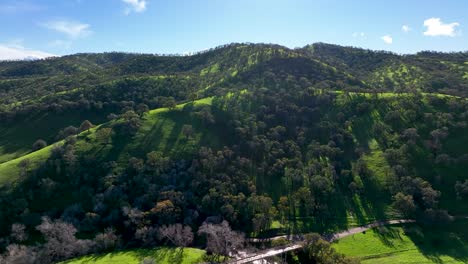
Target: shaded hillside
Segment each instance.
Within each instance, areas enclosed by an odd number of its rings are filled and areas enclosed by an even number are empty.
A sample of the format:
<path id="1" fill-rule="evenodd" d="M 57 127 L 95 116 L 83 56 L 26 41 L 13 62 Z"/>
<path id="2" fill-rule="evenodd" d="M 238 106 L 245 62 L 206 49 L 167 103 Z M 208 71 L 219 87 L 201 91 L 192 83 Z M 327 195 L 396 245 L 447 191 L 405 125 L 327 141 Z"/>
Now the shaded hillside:
<path id="1" fill-rule="evenodd" d="M 6 161 L 29 152 L 33 143 L 38 139 L 42 139 L 50 143 L 55 141 L 59 130 L 71 126 L 78 126 L 84 119 L 97 123 L 104 122 L 110 113 L 118 114 L 127 108 L 134 108 L 143 103 L 151 109 L 167 106 L 173 102 L 178 103 L 232 91 L 245 89 L 249 86 L 275 87 L 279 85 L 299 85 L 305 88 L 312 85 L 322 88 L 332 88 L 343 87 L 349 84 L 364 87 L 360 81 L 320 62 L 303 56 L 298 52 L 280 46 L 268 45 L 234 44 L 214 49 L 197 55 L 178 57 L 113 53 L 103 54 L 82 54 L 31 62 L 0 62 L 0 134 L 4 143 L 0 145 L 0 161 Z M 38 127 L 34 134 L 30 133 L 27 124 Z M 46 117 L 44 119 L 30 116 Z"/>
<path id="2" fill-rule="evenodd" d="M 322 43 L 312 44 L 301 49 L 307 55 L 318 59 L 339 69 L 344 70 L 352 74 L 370 86 L 371 90 L 405 92 L 416 90 L 426 92 L 435 92 L 467 97 L 468 93 L 467 86 L 468 88 L 468 52 L 449 53 L 428 52 L 422 52 L 412 55 L 398 55 L 390 52 L 365 50 L 360 48 L 346 47 Z"/>
<path id="3" fill-rule="evenodd" d="M 253 236 L 264 236 L 276 233 L 317 231 L 328 232 L 387 218 L 413 218 L 426 225 L 449 224 L 452 215 L 468 214 L 467 141 L 468 101 L 462 96 L 466 88 L 466 80 L 457 76 L 465 73 L 465 54 L 436 54 L 428 53 L 406 56 L 319 44 L 295 50 L 273 45 L 232 44 L 192 56 L 167 56 L 124 54 L 84 54 L 34 62 L 0 62 L 2 96 L 0 117 L 0 235 L 7 244 L 14 240 L 11 230 L 19 228 L 28 236 L 17 243 L 36 246 L 22 247 L 19 251 L 44 257 L 43 263 L 55 262 L 86 253 L 105 252 L 119 247 L 130 248 L 163 245 L 204 247 L 210 228 L 220 228 L 241 244 L 242 238 L 232 228 Z M 193 237 L 186 243 L 160 235 L 169 226 Z M 65 241 L 50 239 L 49 226 L 68 230 L 65 237 L 60 231 L 51 232 Z M 442 77 L 448 86 L 435 87 L 426 83 Z M 59 254 L 47 250 L 69 244 L 73 246 Z M 103 236 L 115 244 L 103 244 Z M 425 65 L 443 59 L 437 66 Z M 218 225 L 207 227 L 206 219 Z"/>

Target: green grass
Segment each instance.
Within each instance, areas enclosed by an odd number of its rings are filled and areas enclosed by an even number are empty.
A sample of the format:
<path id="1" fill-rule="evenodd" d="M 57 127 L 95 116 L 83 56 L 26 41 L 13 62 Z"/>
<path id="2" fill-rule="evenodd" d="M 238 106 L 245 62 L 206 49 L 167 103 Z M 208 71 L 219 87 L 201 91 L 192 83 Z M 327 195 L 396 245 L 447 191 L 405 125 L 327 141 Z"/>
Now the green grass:
<path id="1" fill-rule="evenodd" d="M 467 263 L 468 259 L 468 231 L 466 227 L 468 224 L 468 220 L 459 220 L 444 227 L 432 228 L 422 228 L 414 224 L 376 229 L 344 238 L 333 244 L 333 246 L 337 251 L 346 255 L 360 259 L 364 264 L 375 263 L 383 264 L 392 263 Z"/>
<path id="2" fill-rule="evenodd" d="M 20 169 L 19 165 L 22 160 L 28 160 L 31 164 L 26 168 L 29 170 L 35 169 L 44 161 L 50 156 L 50 152 L 53 146 L 53 144 L 40 150 L 36 151 L 16 159 L 0 164 L 0 186 L 14 181 L 18 177 L 20 173 Z"/>
<path id="3" fill-rule="evenodd" d="M 182 249 L 178 248 L 157 248 L 153 249 L 140 249 L 123 251 L 105 254 L 87 256 L 64 262 L 60 264 L 139 264 L 144 258 L 153 258 L 157 264 L 186 264 L 199 263 L 203 262 L 203 256 L 205 255 L 205 251 L 193 248 L 186 248 Z"/>
<path id="4" fill-rule="evenodd" d="M 98 160 L 114 160 L 121 164 L 125 165 L 130 157 L 144 158 L 146 154 L 152 151 L 159 151 L 170 157 L 177 158 L 186 158 L 197 152 L 201 145 L 215 147 L 219 147 L 221 143 L 219 137 L 222 133 L 216 125 L 207 125 L 197 118 L 193 117 L 189 111 L 184 111 L 183 108 L 186 104 L 182 104 L 171 110 L 166 108 L 162 108 L 149 111 L 143 118 L 142 124 L 135 136 L 114 138 L 112 144 L 103 145 L 95 141 L 95 137 L 94 133 L 87 134 L 77 145 L 78 152 L 93 155 Z M 191 125 L 193 129 L 193 134 L 190 138 L 186 138 L 182 132 L 183 125 Z M 211 104 L 212 98 L 206 98 L 195 101 L 196 106 Z"/>
<path id="5" fill-rule="evenodd" d="M 50 144 L 54 142 L 59 130 L 71 125 L 78 127 L 80 126 L 81 122 L 87 119 L 96 124 L 105 122 L 106 113 L 102 114 L 94 113 L 90 112 L 86 113 L 75 111 L 72 112 L 51 114 L 33 114 L 25 120 L 11 124 L 0 124 L 0 164 L 20 157 L 30 153 L 34 142 L 39 139 L 43 139 Z"/>
<path id="6" fill-rule="evenodd" d="M 95 133 L 99 127 L 95 127 L 88 132 L 84 132 L 79 135 L 76 145 L 76 154 L 90 154 L 98 160 L 115 160 L 124 166 L 131 156 L 144 158 L 146 154 L 152 151 L 160 151 L 169 156 L 179 158 L 184 158 L 198 151 L 200 145 L 218 147 L 222 144 L 219 135 L 223 135 L 222 129 L 215 124 L 210 126 L 205 125 L 202 121 L 194 117 L 187 111 L 183 111 L 183 107 L 187 104 L 180 104 L 174 109 L 163 108 L 152 110 L 145 114 L 142 124 L 135 136 L 131 137 L 126 137 L 114 138 L 112 144 L 105 145 L 95 140 Z M 31 162 L 31 166 L 27 169 L 31 170 L 37 167 L 49 157 L 52 145 L 41 150 L 24 155 L 20 157 L 0 164 L 0 185 L 17 180 L 20 173 L 20 169 L 18 165 L 22 160 L 27 159 Z M 194 132 L 192 138 L 186 138 L 182 133 L 182 127 L 185 125 L 192 125 Z M 211 97 L 195 101 L 194 106 L 210 105 L 212 101 Z M 106 126 L 110 123 L 105 123 L 101 126 Z"/>
<path id="7" fill-rule="evenodd" d="M 365 154 L 363 158 L 366 163 L 368 167 L 374 174 L 381 184 L 384 184 L 386 177 L 391 173 L 391 169 L 389 165 L 384 156 L 384 154 L 378 143 L 374 138 L 369 143 L 369 152 Z"/>

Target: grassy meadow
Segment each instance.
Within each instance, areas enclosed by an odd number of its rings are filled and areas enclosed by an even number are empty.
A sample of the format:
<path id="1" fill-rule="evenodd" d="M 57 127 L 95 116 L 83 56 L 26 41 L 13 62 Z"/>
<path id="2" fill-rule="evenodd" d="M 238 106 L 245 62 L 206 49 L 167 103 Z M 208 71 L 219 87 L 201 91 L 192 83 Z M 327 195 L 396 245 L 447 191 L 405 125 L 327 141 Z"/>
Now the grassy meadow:
<path id="1" fill-rule="evenodd" d="M 465 226 L 468 226 L 468 220 L 458 220 L 448 225 L 439 227 L 426 227 L 424 228 L 414 224 L 377 228 L 361 233 L 344 238 L 333 244 L 333 246 L 337 251 L 346 255 L 360 259 L 363 264 L 387 264 L 400 263 L 404 264 L 445 263 L 468 263 L 468 231 Z"/>
<path id="2" fill-rule="evenodd" d="M 159 264 L 194 264 L 203 262 L 203 256 L 205 255 L 205 251 L 193 248 L 169 248 L 159 247 L 161 248 L 149 249 L 142 249 L 128 250 L 104 254 L 92 255 L 79 258 L 59 263 L 62 264 L 137 264 L 146 259 L 152 259 Z"/>

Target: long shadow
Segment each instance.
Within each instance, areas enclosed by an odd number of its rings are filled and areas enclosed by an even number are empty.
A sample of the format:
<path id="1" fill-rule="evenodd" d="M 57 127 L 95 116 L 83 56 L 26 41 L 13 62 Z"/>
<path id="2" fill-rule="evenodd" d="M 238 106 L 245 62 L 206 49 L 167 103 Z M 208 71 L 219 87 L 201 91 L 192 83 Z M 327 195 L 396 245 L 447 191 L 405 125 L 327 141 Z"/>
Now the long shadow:
<path id="1" fill-rule="evenodd" d="M 150 258 L 154 259 L 158 263 L 166 263 L 164 262 L 170 263 L 179 264 L 183 263 L 184 259 L 184 248 L 157 248 L 155 249 L 141 249 L 133 251 L 130 254 L 134 255 L 137 259 L 142 260 L 146 258 Z"/>
<path id="2" fill-rule="evenodd" d="M 394 247 L 394 243 L 392 241 L 396 239 L 400 239 L 401 240 L 402 238 L 398 229 L 398 228 L 402 226 L 383 226 L 375 228 L 376 232 L 375 233 L 379 238 L 385 245 L 390 247 Z"/>
<path id="3" fill-rule="evenodd" d="M 181 132 L 183 126 L 187 120 L 187 118 L 185 117 L 183 112 L 179 111 L 175 111 L 171 112 L 165 113 L 165 117 L 168 118 L 172 119 L 174 121 L 174 125 L 171 129 L 169 133 L 167 141 L 163 151 L 165 152 L 163 153 L 168 153 L 171 151 L 177 151 L 176 147 L 177 141 Z"/>
<path id="4" fill-rule="evenodd" d="M 422 254 L 436 263 L 443 263 L 442 256 L 448 256 L 454 258 L 454 259 L 463 263 L 468 263 L 468 231 L 466 227 L 468 224 L 468 220 L 464 219 L 453 221 L 455 222 L 442 226 L 423 226 L 416 229 L 405 229 L 406 234 L 416 245 Z"/>
<path id="5" fill-rule="evenodd" d="M 68 111 L 61 113 L 37 113 L 21 119 L 12 123 L 0 125 L 0 144 L 3 154 L 27 153 L 30 152 L 32 144 L 38 139 L 42 139 L 51 144 L 56 141 L 56 137 L 59 131 L 60 130 L 70 125 L 79 126 L 82 121 L 87 119 L 94 123 L 101 123 L 105 121 L 105 113 L 85 112 L 78 112 Z"/>
<path id="6" fill-rule="evenodd" d="M 165 120 L 161 120 L 159 118 L 153 125 L 148 133 L 145 134 L 141 140 L 139 140 L 140 142 L 139 148 L 148 148 L 148 146 L 158 148 L 161 143 L 160 137 L 158 141 L 158 136 L 160 136 L 162 132 L 162 128 L 164 125 Z"/>

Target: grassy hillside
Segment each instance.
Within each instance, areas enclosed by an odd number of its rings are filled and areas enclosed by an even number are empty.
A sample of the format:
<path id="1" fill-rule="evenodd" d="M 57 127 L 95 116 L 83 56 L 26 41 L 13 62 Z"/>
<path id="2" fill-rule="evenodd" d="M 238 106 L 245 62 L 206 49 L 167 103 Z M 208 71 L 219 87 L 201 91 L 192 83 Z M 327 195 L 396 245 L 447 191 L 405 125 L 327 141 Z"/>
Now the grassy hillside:
<path id="1" fill-rule="evenodd" d="M 59 130 L 71 125 L 77 126 L 87 118 L 94 123 L 103 123 L 110 112 L 118 113 L 130 103 L 136 104 L 145 103 L 152 109 L 164 107 L 161 98 L 172 97 L 179 103 L 193 97 L 203 98 L 228 90 L 244 89 L 249 86 L 262 86 L 269 87 L 299 85 L 304 88 L 311 87 L 357 91 L 404 92 L 413 91 L 438 92 L 465 96 L 467 84 L 467 53 L 445 54 L 421 54 L 406 56 L 324 44 L 319 43 L 300 49 L 290 49 L 276 45 L 235 44 L 222 46 L 193 56 L 165 56 L 116 53 L 94 54 L 80 54 L 32 62 L 0 62 L 0 120 L 5 121 L 0 124 L 0 163 L 16 158 L 29 152 L 32 143 L 40 137 L 51 144 Z M 33 126 L 35 133 L 30 133 Z"/>
<path id="2" fill-rule="evenodd" d="M 115 144 L 104 144 L 96 139 L 96 132 L 99 127 L 84 132 L 79 135 L 76 150 L 79 155 L 91 155 L 97 160 L 102 162 L 111 160 L 115 160 L 124 165 L 128 158 L 133 156 L 140 157 L 144 157 L 148 153 L 152 151 L 160 151 L 166 155 L 176 158 L 183 158 L 197 151 L 200 145 L 221 148 L 221 139 L 218 137 L 223 133 L 221 127 L 214 126 L 213 129 L 209 129 L 203 124 L 201 120 L 192 117 L 190 111 L 184 111 L 184 106 L 198 107 L 211 105 L 212 98 L 204 98 L 189 104 L 182 104 L 178 105 L 173 109 L 161 108 L 150 111 L 146 113 L 143 119 L 142 124 L 136 134 L 129 137 L 119 137 L 114 139 Z M 52 147 L 63 144 L 63 142 L 58 142 L 38 151 L 27 154 L 6 162 L 0 163 L 0 185 L 15 182 L 21 174 L 20 163 L 26 160 L 28 165 L 25 170 L 29 171 L 34 170 L 46 161 L 50 156 Z M 193 129 L 193 133 L 190 138 L 186 138 L 182 132 L 183 125 L 191 125 Z M 112 122 L 100 125 L 103 127 L 110 126 Z M 28 130 L 30 134 L 36 130 Z"/>
<path id="3" fill-rule="evenodd" d="M 451 224 L 443 227 L 432 227 L 422 228 L 413 224 L 395 227 L 389 227 L 374 229 L 339 240 L 332 246 L 339 252 L 349 256 L 355 257 L 360 259 L 362 263 L 466 263 L 468 260 L 468 234 L 465 227 L 468 223 L 468 220 L 459 220 Z"/>
<path id="4" fill-rule="evenodd" d="M 93 255 L 75 259 L 69 261 L 61 262 L 61 264 L 133 264 L 138 264 L 145 259 L 152 259 L 159 264 L 194 264 L 203 262 L 203 258 L 205 251 L 193 248 L 157 248 L 155 249 L 146 249 L 130 250 L 98 255 Z"/>
<path id="5" fill-rule="evenodd" d="M 452 215 L 468 214 L 468 153 L 464 143 L 468 143 L 468 102 L 465 97 L 467 82 L 462 77 L 467 53 L 445 54 L 426 53 L 408 56 L 321 44 L 295 49 L 272 45 L 232 44 L 192 56 L 171 56 L 116 54 L 83 54 L 41 61 L 0 63 L 0 236 L 8 240 L 13 227 L 32 235 L 25 245 L 40 241 L 47 246 L 29 247 L 23 250 L 46 250 L 55 239 L 47 242 L 48 231 L 38 225 L 66 225 L 62 221 L 72 224 L 77 236 L 96 239 L 79 243 L 101 243 L 103 234 L 122 242 L 126 248 L 176 242 L 155 236 L 156 229 L 179 223 L 195 236 L 193 246 L 204 247 L 206 239 L 197 232 L 206 220 L 225 220 L 232 228 L 253 236 L 267 236 L 278 233 L 299 232 L 330 232 L 389 218 L 415 218 L 419 223 L 442 223 Z M 39 138 L 45 139 L 50 145 L 36 152 L 30 152 L 32 143 Z M 85 122 L 82 129 L 66 128 L 57 139 L 58 132 L 69 125 L 79 126 L 86 118 L 96 125 L 92 128 Z M 72 251 L 74 255 L 63 254 L 55 258 L 61 260 L 83 253 Z M 411 243 L 404 239 L 400 246 L 412 248 Z M 73 241 L 75 233 L 70 231 L 66 239 Z"/>
<path id="6" fill-rule="evenodd" d="M 32 147 L 35 141 L 41 138 L 50 144 L 55 143 L 58 132 L 62 129 L 68 126 L 72 126 L 79 127 L 82 121 L 89 120 L 95 124 L 106 122 L 105 113 L 99 113 L 86 112 L 82 113 L 78 112 L 66 112 L 64 113 L 44 113 L 32 114 L 26 119 L 12 124 L 6 123 L 0 124 L 0 164 L 7 161 L 18 158 L 32 151 Z"/>

